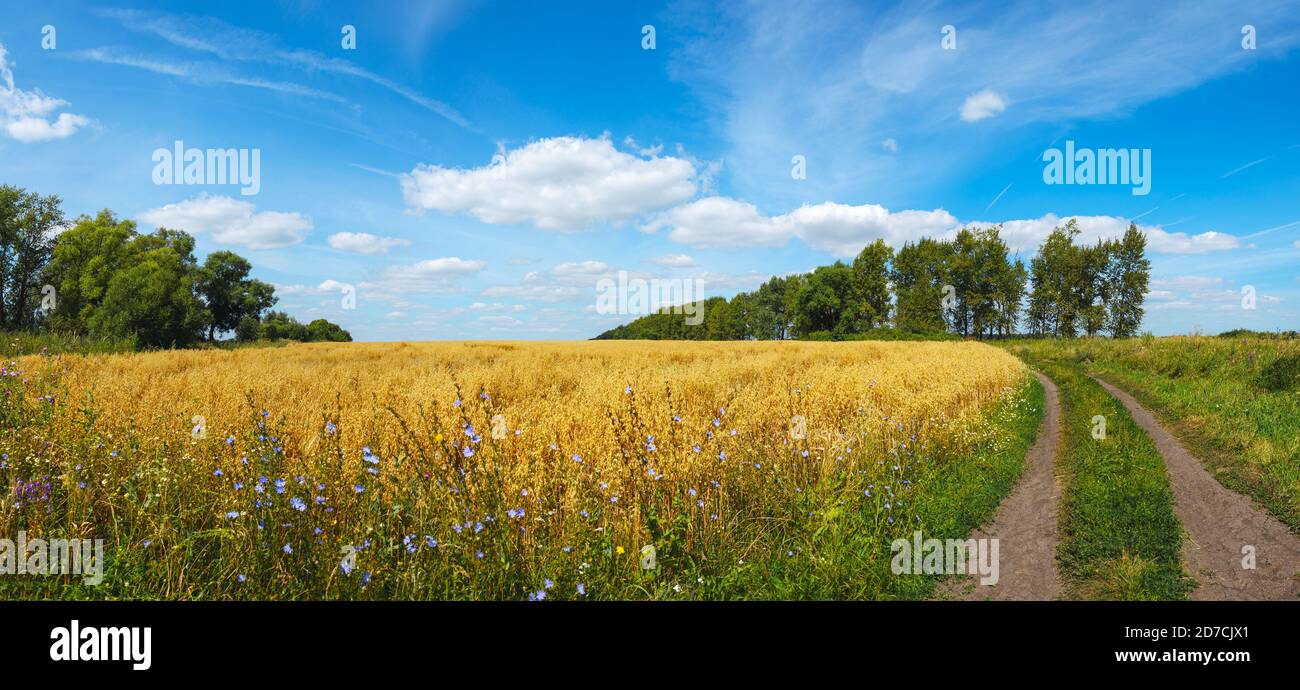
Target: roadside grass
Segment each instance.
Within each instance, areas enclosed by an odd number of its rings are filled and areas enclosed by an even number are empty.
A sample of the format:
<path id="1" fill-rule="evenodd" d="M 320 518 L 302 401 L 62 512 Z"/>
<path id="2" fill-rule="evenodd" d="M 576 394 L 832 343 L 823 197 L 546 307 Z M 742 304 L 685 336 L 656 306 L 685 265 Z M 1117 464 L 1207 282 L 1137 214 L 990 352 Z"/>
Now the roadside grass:
<path id="1" fill-rule="evenodd" d="M 770 550 L 770 558 L 740 569 L 734 587 L 744 598 L 816 599 L 835 600 L 868 599 L 929 599 L 945 575 L 893 574 L 891 543 L 897 539 L 911 540 L 914 531 L 920 530 L 925 539 L 967 539 L 972 531 L 990 520 L 1025 470 L 1026 453 L 1035 441 L 1045 413 L 1045 389 L 1029 374 L 1021 388 L 989 412 L 967 451 L 960 453 L 924 455 L 916 477 L 907 484 L 916 520 L 885 524 L 888 505 L 898 487 L 873 484 L 847 477 L 831 491 L 819 494 L 807 516 L 795 519 L 779 531 L 778 548 Z M 870 510 L 851 509 L 866 493 L 871 492 Z M 791 558 L 801 553 L 812 557 Z"/>
<path id="2" fill-rule="evenodd" d="M 1221 484 L 1252 497 L 1295 532 L 1300 533 L 1300 339 L 1246 336 L 1227 338 L 1196 337 L 1148 338 L 1114 341 L 1079 341 L 1061 348 L 1071 351 L 1070 358 L 1087 362 L 1096 375 L 1130 392 L 1194 453 Z"/>
<path id="3" fill-rule="evenodd" d="M 1058 469 L 1064 480 L 1060 522 L 1061 540 L 1057 553 L 1064 584 L 1064 598 L 1115 600 L 1183 600 L 1195 585 L 1181 565 L 1182 530 L 1173 510 L 1173 499 L 1163 462 L 1153 442 L 1136 424 L 1121 403 L 1085 375 L 1081 364 L 1061 356 L 1063 350 L 1050 343 L 1011 343 L 1007 349 L 1039 367 L 1059 386 L 1063 410 L 1063 434 Z M 1105 419 L 1105 436 L 1101 440 L 1093 436 L 1097 415 Z"/>

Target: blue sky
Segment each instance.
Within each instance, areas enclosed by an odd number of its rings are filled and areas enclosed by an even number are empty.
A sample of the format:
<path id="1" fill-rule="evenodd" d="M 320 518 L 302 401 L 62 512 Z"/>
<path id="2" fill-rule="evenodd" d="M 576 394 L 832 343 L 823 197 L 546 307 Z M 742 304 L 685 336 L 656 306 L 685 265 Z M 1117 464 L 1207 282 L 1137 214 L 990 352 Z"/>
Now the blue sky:
<path id="1" fill-rule="evenodd" d="M 8 7 L 0 30 L 0 182 L 60 195 L 72 216 L 108 207 L 149 231 L 158 224 L 195 233 L 200 254 L 230 248 L 253 261 L 256 276 L 277 285 L 282 307 L 302 319 L 329 318 L 361 340 L 587 338 L 635 316 L 595 313 L 597 281 L 625 270 L 633 277 L 700 279 L 708 294 L 731 296 L 766 279 L 846 258 L 879 237 L 896 246 L 924 235 L 944 236 L 967 224 L 997 223 L 1027 261 L 1050 228 L 1075 215 L 1089 240 L 1114 235 L 1134 220 L 1147 234 L 1154 275 L 1144 328 L 1158 334 L 1300 327 L 1300 5 L 1295 2 L 1043 3 L 366 3 L 361 7 L 305 2 L 98 5 L 55 1 Z M 259 150 L 259 190 L 249 196 L 232 184 L 154 184 L 154 151 L 180 140 L 186 147 Z M 1046 184 L 1042 154 L 1069 141 L 1078 149 L 1150 150 L 1149 194 L 1135 194 L 1133 184 Z M 343 26 L 355 27 L 355 50 L 343 47 Z M 1246 287 L 1254 289 L 1255 309 L 1241 305 Z M 646 49 L 645 25 L 654 27 L 654 49 Z"/>

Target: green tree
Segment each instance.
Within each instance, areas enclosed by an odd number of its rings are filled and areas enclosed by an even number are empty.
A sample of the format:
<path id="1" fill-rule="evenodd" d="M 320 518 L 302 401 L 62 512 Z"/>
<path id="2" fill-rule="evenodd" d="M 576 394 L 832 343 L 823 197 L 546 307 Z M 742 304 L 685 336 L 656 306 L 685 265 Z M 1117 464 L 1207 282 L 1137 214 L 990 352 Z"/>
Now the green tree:
<path id="1" fill-rule="evenodd" d="M 1150 262 L 1145 257 L 1146 238 L 1132 222 L 1123 236 L 1113 247 L 1106 277 L 1109 293 L 1109 307 L 1107 317 L 1107 327 L 1113 337 L 1130 337 L 1136 335 L 1144 316 L 1143 303 L 1149 287 Z"/>
<path id="2" fill-rule="evenodd" d="M 57 291 L 57 306 L 49 321 L 57 329 L 80 333 L 88 333 L 88 323 L 94 311 L 105 298 L 111 277 L 125 265 L 131 252 L 130 241 L 136 236 L 135 223 L 129 220 L 119 220 L 106 208 L 93 217 L 80 216 L 73 227 L 58 236 L 46 272 L 46 279 Z"/>
<path id="3" fill-rule="evenodd" d="M 1108 267 L 1113 246 L 1112 242 L 1099 241 L 1096 245 L 1078 248 L 1078 268 L 1076 288 L 1079 292 L 1079 305 L 1081 320 L 1081 327 L 1088 336 L 1095 336 L 1106 327 L 1107 307 L 1111 300 L 1109 285 L 1107 279 Z"/>
<path id="4" fill-rule="evenodd" d="M 816 332 L 827 331 L 839 337 L 856 332 L 856 316 L 851 301 L 853 290 L 853 273 L 851 268 L 840 261 L 832 265 L 819 267 L 803 279 L 795 295 L 794 321 L 796 330 L 801 338 Z"/>
<path id="5" fill-rule="evenodd" d="M 151 347 L 185 346 L 199 340 L 210 315 L 195 294 L 195 260 L 193 256 L 194 238 L 183 232 L 160 228 L 155 233 L 131 237 L 123 266 L 110 275 L 102 300 L 90 310 L 85 326 L 90 335 L 111 337 L 134 337 L 139 344 Z"/>
<path id="6" fill-rule="evenodd" d="M 893 257 L 893 250 L 882 240 L 878 239 L 862 249 L 852 263 L 852 290 L 849 298 L 854 317 L 853 331 L 860 332 L 885 327 L 889 324 L 890 308 L 889 275 L 889 263 Z"/>
<path id="7" fill-rule="evenodd" d="M 944 286 L 948 284 L 952 251 L 951 244 L 928 238 L 922 238 L 916 243 L 907 243 L 898 252 L 892 261 L 890 278 L 895 291 L 895 327 L 901 330 L 920 333 L 938 332 L 947 329 L 943 304 Z"/>
<path id="8" fill-rule="evenodd" d="M 260 338 L 270 340 L 285 340 L 308 341 L 308 336 L 307 328 L 302 324 L 283 311 L 269 311 L 263 318 Z"/>
<path id="9" fill-rule="evenodd" d="M 1074 219 L 1070 219 L 1064 226 L 1054 228 L 1042 245 L 1037 256 L 1031 261 L 1031 278 L 1034 288 L 1030 300 L 1031 320 L 1036 321 L 1042 332 L 1064 337 L 1074 337 L 1081 317 L 1083 296 L 1087 292 L 1079 287 L 1084 271 L 1085 263 L 1079 250 L 1072 241 L 1080 232 Z"/>
<path id="10" fill-rule="evenodd" d="M 308 341 L 317 342 L 351 342 L 352 338 L 350 334 L 339 326 L 324 319 L 315 319 L 306 326 Z"/>
<path id="11" fill-rule="evenodd" d="M 258 340 L 261 336 L 261 321 L 258 317 L 251 315 L 244 315 L 240 320 L 235 329 L 235 336 L 237 341 L 244 342 L 250 342 Z"/>
<path id="12" fill-rule="evenodd" d="M 197 273 L 197 289 L 212 317 L 208 327 L 208 340 L 214 340 L 216 333 L 234 330 L 245 316 L 259 317 L 264 311 L 272 307 L 277 300 L 272 285 L 248 277 L 252 267 L 246 259 L 230 251 L 218 251 L 209 255 Z"/>
<path id="13" fill-rule="evenodd" d="M 35 326 L 37 311 L 43 297 L 42 273 L 53 252 L 56 229 L 63 225 L 64 217 L 58 196 L 44 196 L 12 186 L 0 186 L 0 328 L 11 329 L 27 328 Z"/>

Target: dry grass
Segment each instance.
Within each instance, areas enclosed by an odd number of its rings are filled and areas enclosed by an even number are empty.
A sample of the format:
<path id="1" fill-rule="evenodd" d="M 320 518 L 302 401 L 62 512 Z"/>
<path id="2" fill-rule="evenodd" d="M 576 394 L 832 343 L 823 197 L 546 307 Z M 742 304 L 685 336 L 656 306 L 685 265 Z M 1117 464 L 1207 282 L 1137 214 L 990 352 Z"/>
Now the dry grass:
<path id="1" fill-rule="evenodd" d="M 56 490 L 45 513 L 0 502 L 0 528 L 90 529 L 127 552 L 145 541 L 169 549 L 161 555 L 119 558 L 151 595 L 182 598 L 240 596 L 235 577 L 254 596 L 350 596 L 365 592 L 337 569 L 339 547 L 373 540 L 383 548 L 358 566 L 383 577 L 388 596 L 521 597 L 519 582 L 557 578 L 548 551 L 581 544 L 584 568 L 563 577 L 611 582 L 606 594 L 635 597 L 638 549 L 652 543 L 684 570 L 729 548 L 745 554 L 737 534 L 762 543 L 770 525 L 802 512 L 809 491 L 824 501 L 843 495 L 846 481 L 914 481 L 921 476 L 912 463 L 962 455 L 978 442 L 982 415 L 1024 385 L 1025 369 L 1015 357 L 979 343 L 826 343 L 455 342 L 451 343 L 314 344 L 272 349 L 21 358 L 24 384 L 11 378 L 0 445 L 11 458 L 0 480 L 55 476 Z M 286 494 L 250 492 L 262 477 L 288 479 Z M 310 507 L 296 514 L 284 503 L 298 494 Z M 806 438 L 790 432 L 797 417 L 806 418 Z M 426 559 L 415 569 L 402 560 L 403 551 Z M 294 556 L 274 554 L 282 544 L 294 544 Z M 370 447 L 377 462 L 365 461 L 362 447 Z"/>

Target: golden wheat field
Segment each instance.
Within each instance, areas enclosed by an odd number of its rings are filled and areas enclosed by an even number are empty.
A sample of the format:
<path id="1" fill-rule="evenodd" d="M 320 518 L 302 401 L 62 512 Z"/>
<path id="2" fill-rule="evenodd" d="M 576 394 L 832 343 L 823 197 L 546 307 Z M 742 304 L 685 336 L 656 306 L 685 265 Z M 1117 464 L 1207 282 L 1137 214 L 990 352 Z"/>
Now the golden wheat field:
<path id="1" fill-rule="evenodd" d="M 1017 358 L 984 344 L 951 342 L 767 343 L 600 342 L 303 344 L 276 348 L 25 357 L 8 367 L 22 376 L 6 378 L 3 478 L 16 486 L 45 481 L 38 500 L 0 502 L 0 523 L 32 530 L 93 532 L 117 547 L 118 579 L 134 582 L 111 595 L 173 598 L 284 597 L 510 598 L 542 595 L 558 581 L 574 596 L 646 597 L 682 592 L 680 579 L 698 590 L 681 596 L 724 596 L 742 586 L 727 579 L 748 560 L 774 553 L 825 559 L 791 540 L 852 506 L 874 535 L 923 518 L 909 493 L 990 440 L 989 416 L 996 407 L 1023 403 L 1027 370 Z"/>
<path id="2" fill-rule="evenodd" d="M 785 434 L 793 417 L 803 416 L 810 439 L 825 441 L 845 433 L 887 440 L 930 419 L 956 420 L 999 398 L 1011 386 L 1019 384 L 1025 370 L 1022 362 L 998 349 L 975 343 L 675 343 L 670 346 L 646 342 L 450 342 L 432 343 L 303 344 L 285 347 L 223 351 L 182 350 L 141 354 L 62 357 L 52 362 L 28 357 L 21 365 L 30 371 L 55 371 L 67 400 L 77 402 L 92 397 L 105 431 L 139 434 L 143 439 L 198 446 L 197 435 L 221 440 L 248 423 L 250 404 L 285 420 L 285 445 L 310 453 L 325 435 L 325 422 L 336 423 L 344 448 L 386 444 L 401 432 L 399 417 L 415 424 L 422 413 L 448 410 L 458 399 L 477 400 L 485 392 L 508 434 L 520 450 L 537 450 L 553 442 L 596 462 L 616 456 L 608 413 L 625 408 L 630 394 L 656 409 L 649 426 L 668 434 L 673 416 L 707 422 L 725 408 L 729 429 L 748 435 Z"/>

